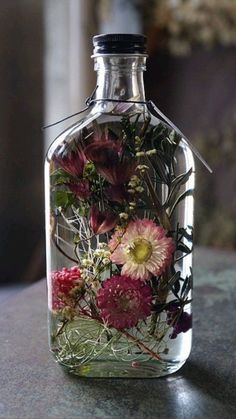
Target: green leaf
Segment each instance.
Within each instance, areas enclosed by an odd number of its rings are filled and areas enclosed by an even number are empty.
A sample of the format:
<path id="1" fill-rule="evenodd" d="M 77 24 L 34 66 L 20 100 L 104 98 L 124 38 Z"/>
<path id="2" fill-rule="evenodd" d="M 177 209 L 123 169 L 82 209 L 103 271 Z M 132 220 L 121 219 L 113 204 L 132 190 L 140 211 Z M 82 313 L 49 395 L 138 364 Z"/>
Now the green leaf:
<path id="1" fill-rule="evenodd" d="M 193 192 L 193 189 L 190 189 L 186 191 L 178 197 L 173 205 L 170 209 L 170 216 L 169 214 L 170 218 L 173 213 L 177 205 L 188 196 L 192 196 Z"/>
<path id="2" fill-rule="evenodd" d="M 178 298 L 178 293 L 180 289 L 180 285 L 181 273 L 180 271 L 176 272 L 175 273 L 165 285 L 166 290 L 167 289 L 171 289 L 174 295 Z"/>
<path id="3" fill-rule="evenodd" d="M 158 314 L 162 312 L 168 305 L 167 303 L 156 303 L 152 306 L 152 310 L 156 313 Z"/>
<path id="4" fill-rule="evenodd" d="M 185 184 L 188 180 L 190 176 L 192 173 L 192 167 L 189 171 L 176 177 L 172 182 L 171 186 L 171 190 L 166 202 L 165 205 L 166 208 L 172 205 L 176 199 L 176 197 L 180 190 L 181 186 Z"/>
<path id="5" fill-rule="evenodd" d="M 173 180 L 172 184 L 172 188 L 176 188 L 176 186 L 180 186 L 184 184 L 188 181 L 189 178 L 192 173 L 192 169 L 191 167 L 189 171 L 178 176 Z"/>
<path id="6" fill-rule="evenodd" d="M 178 250 L 184 253 L 189 254 L 192 252 L 192 249 L 191 249 L 186 245 L 183 243 L 179 243 L 177 247 L 177 251 Z"/>
<path id="7" fill-rule="evenodd" d="M 187 239 L 188 241 L 192 242 L 193 240 L 193 227 L 191 226 L 186 227 L 190 230 L 191 230 L 191 233 L 188 233 L 186 228 L 180 228 L 178 229 L 178 233 L 181 237 L 181 238 L 178 239 L 178 241 L 182 239 L 182 236 L 183 237 Z"/>
<path id="8" fill-rule="evenodd" d="M 159 153 L 158 152 L 155 156 L 155 158 L 151 158 L 151 156 L 147 156 L 147 159 L 150 160 L 153 167 L 157 173 L 162 182 L 168 184 L 167 168 L 163 160 L 159 155 Z"/>
<path id="9" fill-rule="evenodd" d="M 86 178 L 92 180 L 97 176 L 97 174 L 95 166 L 93 162 L 87 162 L 84 168 L 84 170 L 83 174 L 84 178 Z"/>
<path id="10" fill-rule="evenodd" d="M 192 273 L 191 271 L 191 275 L 185 278 L 181 291 L 181 298 L 185 299 L 187 296 L 189 292 L 192 288 L 193 282 L 193 278 Z"/>
<path id="11" fill-rule="evenodd" d="M 59 207 L 63 209 L 66 209 L 73 204 L 75 200 L 74 195 L 70 192 L 59 190 L 61 191 L 55 191 L 53 194 L 53 200 L 54 206 Z"/>
<path id="12" fill-rule="evenodd" d="M 78 211 L 79 215 L 83 217 L 88 216 L 89 210 L 90 209 L 85 206 L 80 206 L 82 207 L 79 207 Z"/>
<path id="13" fill-rule="evenodd" d="M 56 169 L 51 175 L 51 181 L 54 186 L 63 184 L 68 183 L 71 181 L 71 176 L 62 169 Z"/>
<path id="14" fill-rule="evenodd" d="M 177 295 L 178 295 L 180 288 L 180 281 L 178 280 L 176 280 L 173 286 L 173 288 L 176 296 Z"/>
<path id="15" fill-rule="evenodd" d="M 179 270 L 178 272 L 174 272 L 176 273 L 166 282 L 168 283 L 165 283 L 163 288 L 165 289 L 168 288 L 166 289 L 171 289 L 174 285 L 177 281 L 178 282 L 181 276 L 181 272 Z"/>

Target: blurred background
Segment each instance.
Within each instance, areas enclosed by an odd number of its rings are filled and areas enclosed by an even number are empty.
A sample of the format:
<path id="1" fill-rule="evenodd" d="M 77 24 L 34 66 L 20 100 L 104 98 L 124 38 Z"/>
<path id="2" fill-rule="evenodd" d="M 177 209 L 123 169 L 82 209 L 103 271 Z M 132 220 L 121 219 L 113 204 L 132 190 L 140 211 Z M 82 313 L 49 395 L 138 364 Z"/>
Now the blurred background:
<path id="1" fill-rule="evenodd" d="M 211 175 L 197 162 L 196 220 L 195 241 L 198 245 L 232 249 L 236 249 L 236 169 L 236 0 L 26 0 L 1 0 L 0 5 L 0 205 L 0 264 L 1 268 L 0 283 L 0 295 L 5 299 L 11 291 L 42 278 L 45 274 L 43 167 L 44 156 L 50 143 L 69 123 L 61 124 L 42 132 L 42 125 L 53 122 L 82 108 L 86 98 L 96 85 L 92 59 L 92 36 L 99 33 L 145 33 L 148 37 L 149 60 L 145 77 L 147 98 L 152 98 L 156 103 L 185 133 L 199 149 L 215 172 Z"/>

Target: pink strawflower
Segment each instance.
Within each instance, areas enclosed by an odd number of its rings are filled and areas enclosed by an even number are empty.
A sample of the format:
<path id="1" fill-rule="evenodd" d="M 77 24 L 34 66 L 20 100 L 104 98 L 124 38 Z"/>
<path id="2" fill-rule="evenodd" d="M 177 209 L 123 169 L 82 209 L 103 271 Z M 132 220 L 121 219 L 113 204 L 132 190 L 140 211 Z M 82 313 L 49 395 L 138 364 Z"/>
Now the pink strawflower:
<path id="1" fill-rule="evenodd" d="M 100 310 L 101 316 L 106 324 L 117 329 L 131 328 L 137 325 L 138 321 L 144 319 L 151 314 L 152 294 L 151 287 L 143 282 L 134 280 L 126 276 L 114 276 L 103 282 L 103 287 L 98 290 L 97 295 L 97 305 Z"/>
<path id="2" fill-rule="evenodd" d="M 52 272 L 52 306 L 53 310 L 57 310 L 63 308 L 67 305 L 71 305 L 72 300 L 70 292 L 76 287 L 81 287 L 82 283 L 80 271 L 78 267 L 74 266 L 75 267 L 68 268 L 64 267 L 61 271 L 56 271 Z"/>
<path id="3" fill-rule="evenodd" d="M 112 252 L 116 249 L 121 242 L 121 238 L 123 237 L 124 233 L 124 229 L 118 226 L 115 232 L 112 236 L 109 242 L 109 247 Z"/>
<path id="4" fill-rule="evenodd" d="M 166 232 L 162 227 L 157 225 L 154 221 L 146 219 L 133 221 L 129 223 L 125 233 L 120 239 L 120 243 L 115 249 L 114 246 L 115 240 L 118 240 L 117 233 L 112 238 L 109 244 L 110 249 L 113 250 L 111 257 L 112 262 L 123 266 L 121 271 L 122 275 L 127 275 L 135 279 L 148 280 L 154 275 L 159 277 L 172 262 L 172 256 L 175 249 L 173 239 L 166 236 Z"/>

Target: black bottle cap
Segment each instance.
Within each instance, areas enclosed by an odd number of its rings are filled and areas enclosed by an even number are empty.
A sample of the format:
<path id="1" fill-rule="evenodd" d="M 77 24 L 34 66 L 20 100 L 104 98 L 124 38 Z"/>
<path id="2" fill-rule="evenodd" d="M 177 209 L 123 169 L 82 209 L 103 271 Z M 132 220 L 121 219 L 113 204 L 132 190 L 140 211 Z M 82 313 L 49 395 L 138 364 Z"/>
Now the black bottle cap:
<path id="1" fill-rule="evenodd" d="M 139 34 L 101 34 L 93 37 L 94 55 L 99 54 L 147 54 L 146 46 L 146 42 L 147 40 L 146 36 Z"/>

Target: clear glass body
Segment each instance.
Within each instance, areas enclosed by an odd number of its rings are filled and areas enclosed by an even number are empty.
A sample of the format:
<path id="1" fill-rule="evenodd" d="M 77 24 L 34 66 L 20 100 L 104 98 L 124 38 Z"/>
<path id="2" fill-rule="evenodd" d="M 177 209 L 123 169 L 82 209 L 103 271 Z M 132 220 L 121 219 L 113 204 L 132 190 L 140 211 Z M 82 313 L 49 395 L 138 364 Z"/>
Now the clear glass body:
<path id="1" fill-rule="evenodd" d="M 54 141 L 47 154 L 45 168 L 47 267 L 50 348 L 58 363 L 71 373 L 88 377 L 158 377 L 177 371 L 184 363 L 190 354 L 192 318 L 191 309 L 194 163 L 192 154 L 188 147 L 175 131 L 150 113 L 145 105 L 109 102 L 103 98 L 144 101 L 143 72 L 145 68 L 145 56 L 108 55 L 95 57 L 95 68 L 98 72 L 96 97 L 97 101 L 87 116 L 64 132 Z"/>

